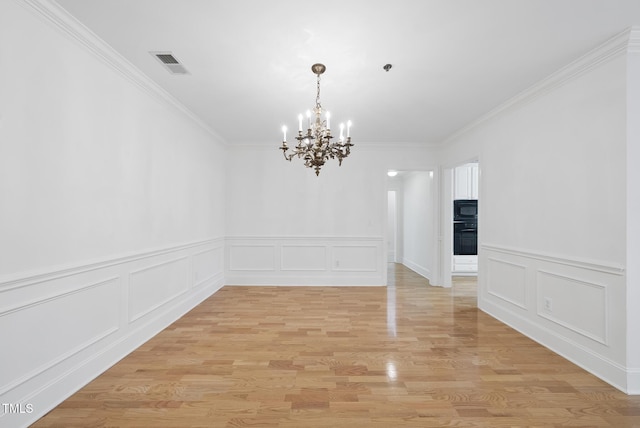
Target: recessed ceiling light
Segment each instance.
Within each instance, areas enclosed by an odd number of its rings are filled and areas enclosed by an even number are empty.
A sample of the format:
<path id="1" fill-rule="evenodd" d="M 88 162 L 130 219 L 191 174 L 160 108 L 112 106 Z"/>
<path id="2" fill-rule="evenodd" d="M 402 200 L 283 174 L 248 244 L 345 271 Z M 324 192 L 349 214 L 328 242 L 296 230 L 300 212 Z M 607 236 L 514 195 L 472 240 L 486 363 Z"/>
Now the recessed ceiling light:
<path id="1" fill-rule="evenodd" d="M 395 177 L 398 173 L 398 171 L 393 170 L 389 170 L 387 173 L 388 176 L 391 177 Z"/>

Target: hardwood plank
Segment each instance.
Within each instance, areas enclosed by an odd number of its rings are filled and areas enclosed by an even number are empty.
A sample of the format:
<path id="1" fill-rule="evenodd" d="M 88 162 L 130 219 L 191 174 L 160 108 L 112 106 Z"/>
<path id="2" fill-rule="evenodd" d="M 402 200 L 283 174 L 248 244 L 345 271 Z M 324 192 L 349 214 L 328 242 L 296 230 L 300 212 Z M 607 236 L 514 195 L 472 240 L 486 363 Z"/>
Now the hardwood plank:
<path id="1" fill-rule="evenodd" d="M 269 428 L 332 427 L 466 427 L 557 426 L 640 427 L 640 397 L 628 396 L 477 309 L 475 283 L 472 278 L 457 278 L 452 289 L 432 287 L 421 277 L 401 265 L 390 265 L 389 287 L 268 287 L 226 286 L 40 419 L 34 427 L 265 427 Z"/>

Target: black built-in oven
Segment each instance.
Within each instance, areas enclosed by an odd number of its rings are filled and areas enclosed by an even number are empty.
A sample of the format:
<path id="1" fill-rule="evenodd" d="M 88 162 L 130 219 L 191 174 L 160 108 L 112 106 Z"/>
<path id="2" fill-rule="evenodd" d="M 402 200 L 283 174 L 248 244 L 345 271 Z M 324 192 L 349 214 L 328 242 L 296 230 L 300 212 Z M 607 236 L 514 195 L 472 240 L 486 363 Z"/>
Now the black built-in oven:
<path id="1" fill-rule="evenodd" d="M 454 255 L 477 255 L 477 215 L 478 213 L 477 200 L 466 200 L 454 200 L 454 219 L 453 226 L 454 244 Z"/>

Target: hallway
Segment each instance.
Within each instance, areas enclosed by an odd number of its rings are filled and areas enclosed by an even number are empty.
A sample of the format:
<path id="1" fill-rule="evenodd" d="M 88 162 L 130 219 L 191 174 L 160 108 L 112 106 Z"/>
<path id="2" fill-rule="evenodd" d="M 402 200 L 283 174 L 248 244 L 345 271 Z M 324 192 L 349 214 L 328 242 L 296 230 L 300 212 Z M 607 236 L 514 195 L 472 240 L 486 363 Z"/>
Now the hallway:
<path id="1" fill-rule="evenodd" d="M 452 289 L 429 287 L 425 279 L 399 264 L 389 264 L 389 287 L 260 287 L 226 286 L 75 394 L 36 423 L 36 427 L 374 427 L 440 427 L 575 426 L 624 427 L 640 426 L 640 398 L 626 395 L 477 309 L 474 280 L 456 279 Z"/>

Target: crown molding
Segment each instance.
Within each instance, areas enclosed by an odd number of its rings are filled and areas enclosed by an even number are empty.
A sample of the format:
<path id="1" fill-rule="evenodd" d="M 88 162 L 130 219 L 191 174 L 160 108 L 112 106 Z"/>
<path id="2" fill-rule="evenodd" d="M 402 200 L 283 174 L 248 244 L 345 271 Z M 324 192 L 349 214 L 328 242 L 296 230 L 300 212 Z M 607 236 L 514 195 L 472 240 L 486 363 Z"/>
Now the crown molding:
<path id="1" fill-rule="evenodd" d="M 634 26 L 629 29 L 629 35 L 628 52 L 631 53 L 636 54 L 640 53 L 640 26 Z"/>
<path id="2" fill-rule="evenodd" d="M 391 142 L 387 143 L 379 142 L 375 143 L 361 142 L 356 142 L 352 150 L 356 150 L 355 148 L 366 150 L 378 150 L 401 149 L 437 149 L 441 147 L 440 143 L 420 143 L 398 142 Z M 227 147 L 230 149 L 257 149 L 270 150 L 274 148 L 278 149 L 277 144 L 264 142 L 260 143 L 256 142 L 252 143 L 248 142 L 239 142 L 235 143 L 228 143 Z"/>
<path id="3" fill-rule="evenodd" d="M 380 150 L 397 149 L 435 149 L 440 147 L 440 143 L 424 142 L 363 142 L 358 144 L 358 147 L 365 149 L 376 149 Z"/>
<path id="4" fill-rule="evenodd" d="M 640 26 L 634 26 L 626 29 L 577 59 L 540 81 L 533 85 L 471 122 L 442 141 L 441 145 L 454 144 L 458 138 L 507 110 L 525 105 L 542 96 L 560 87 L 584 74 L 613 59 L 628 52 L 640 52 Z"/>
<path id="5" fill-rule="evenodd" d="M 54 0 L 15 0 L 42 17 L 68 37 L 76 42 L 85 49 L 146 93 L 159 100 L 166 103 L 181 113 L 212 136 L 220 143 L 224 145 L 228 144 L 222 137 L 200 118 L 179 101 L 151 79 L 104 41 L 80 22 Z"/>

